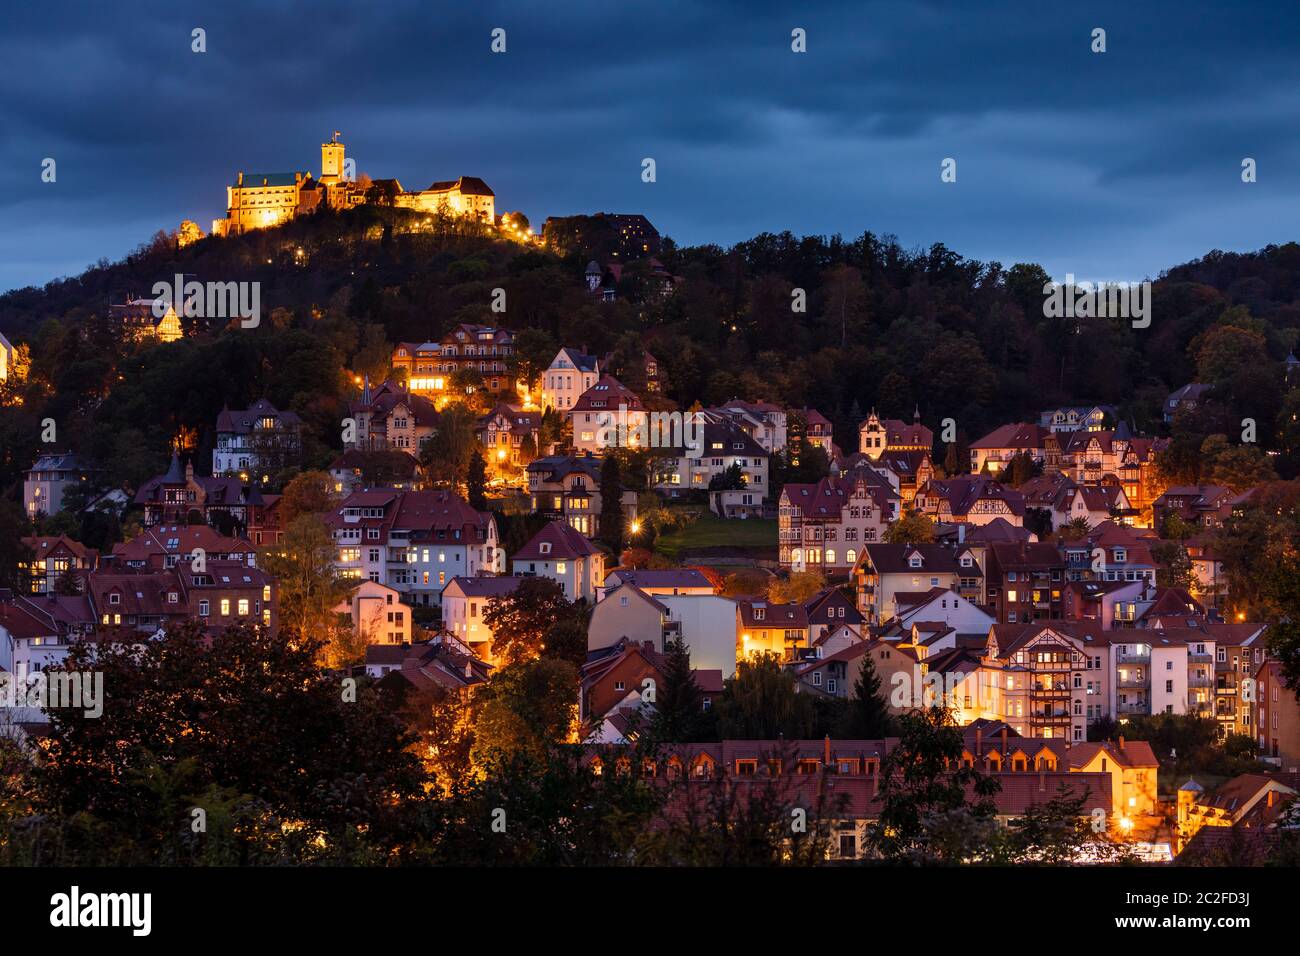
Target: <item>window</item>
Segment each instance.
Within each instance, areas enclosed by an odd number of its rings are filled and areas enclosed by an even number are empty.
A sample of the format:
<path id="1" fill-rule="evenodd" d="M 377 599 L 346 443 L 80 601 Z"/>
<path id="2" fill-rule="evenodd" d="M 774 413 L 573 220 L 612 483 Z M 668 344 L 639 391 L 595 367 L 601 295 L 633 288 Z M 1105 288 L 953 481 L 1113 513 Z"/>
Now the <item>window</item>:
<path id="1" fill-rule="evenodd" d="M 248 616 L 250 604 L 248 599 L 239 599 L 237 607 L 237 611 L 240 616 Z"/>
<path id="2" fill-rule="evenodd" d="M 209 601 L 205 600 L 201 600 L 199 603 L 199 617 L 208 617 L 210 613 L 210 608 Z"/>
<path id="3" fill-rule="evenodd" d="M 229 616 L 230 612 L 230 600 L 226 598 L 220 599 L 220 612 L 222 616 Z"/>

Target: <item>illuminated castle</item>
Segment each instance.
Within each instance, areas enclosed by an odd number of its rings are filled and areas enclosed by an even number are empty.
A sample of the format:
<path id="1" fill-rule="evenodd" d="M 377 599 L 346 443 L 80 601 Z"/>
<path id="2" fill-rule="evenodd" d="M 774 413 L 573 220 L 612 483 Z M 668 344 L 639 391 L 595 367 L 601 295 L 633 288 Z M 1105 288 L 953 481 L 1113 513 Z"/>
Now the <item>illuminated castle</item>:
<path id="1" fill-rule="evenodd" d="M 346 208 L 368 202 L 380 202 L 424 212 L 473 217 L 490 225 L 495 222 L 494 194 L 484 181 L 476 177 L 462 177 L 453 181 L 435 182 L 426 191 L 406 192 L 396 180 L 385 180 L 366 186 L 357 183 L 354 170 L 348 168 L 344 147 L 336 130 L 331 141 L 321 144 L 321 175 L 314 179 L 309 171 L 266 173 L 237 173 L 235 181 L 227 187 L 227 216 L 213 221 L 213 236 L 235 235 L 248 230 L 278 226 L 297 216 L 310 213 L 321 207 Z"/>

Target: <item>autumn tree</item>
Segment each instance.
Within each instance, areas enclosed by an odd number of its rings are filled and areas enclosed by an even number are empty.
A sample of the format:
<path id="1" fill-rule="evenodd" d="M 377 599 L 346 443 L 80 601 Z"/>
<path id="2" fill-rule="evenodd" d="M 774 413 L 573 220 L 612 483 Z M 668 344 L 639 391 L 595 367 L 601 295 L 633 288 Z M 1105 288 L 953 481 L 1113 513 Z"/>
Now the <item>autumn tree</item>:
<path id="1" fill-rule="evenodd" d="M 881 537 L 885 543 L 923 544 L 934 542 L 934 522 L 929 516 L 918 511 L 907 511 L 889 526 Z"/>
<path id="2" fill-rule="evenodd" d="M 512 593 L 489 600 L 483 613 L 484 624 L 493 634 L 491 651 L 494 657 L 511 664 L 537 659 L 547 647 L 547 635 L 560 623 L 582 618 L 582 611 L 572 602 L 568 601 L 560 584 L 548 577 L 530 576 L 522 579 Z"/>
<path id="3" fill-rule="evenodd" d="M 336 667 L 356 662 L 365 650 L 350 626 L 342 625 L 334 609 L 351 591 L 352 585 L 338 575 L 335 564 L 337 545 L 328 528 L 317 515 L 301 513 L 288 524 L 282 542 L 267 546 L 259 552 L 258 565 L 279 582 L 279 622 L 281 631 L 301 643 L 311 642 L 321 648 L 323 662 Z"/>

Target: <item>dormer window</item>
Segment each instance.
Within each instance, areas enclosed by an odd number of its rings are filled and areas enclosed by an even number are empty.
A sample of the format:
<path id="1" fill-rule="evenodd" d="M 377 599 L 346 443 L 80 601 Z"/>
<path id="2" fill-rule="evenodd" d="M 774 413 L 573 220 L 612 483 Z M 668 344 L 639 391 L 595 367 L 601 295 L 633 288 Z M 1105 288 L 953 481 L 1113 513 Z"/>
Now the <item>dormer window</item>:
<path id="1" fill-rule="evenodd" d="M 545 554 L 549 554 L 551 551 L 551 542 L 542 542 L 539 547 L 540 553 Z"/>
<path id="2" fill-rule="evenodd" d="M 120 605 L 121 601 L 121 594 L 113 592 L 108 595 L 110 605 Z"/>
<path id="3" fill-rule="evenodd" d="M 922 567 L 922 558 L 918 555 L 912 555 L 909 560 L 909 567 L 914 568 L 918 568 Z"/>

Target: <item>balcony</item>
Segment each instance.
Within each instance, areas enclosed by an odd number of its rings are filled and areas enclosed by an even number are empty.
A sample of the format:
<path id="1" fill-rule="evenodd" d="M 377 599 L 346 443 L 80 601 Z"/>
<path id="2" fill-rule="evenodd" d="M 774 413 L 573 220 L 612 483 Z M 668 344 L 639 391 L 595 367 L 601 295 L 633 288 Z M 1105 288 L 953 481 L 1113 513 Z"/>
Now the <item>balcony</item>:
<path id="1" fill-rule="evenodd" d="M 1031 687 L 1031 695 L 1035 697 L 1068 698 L 1071 692 L 1069 687 L 1063 684 L 1051 686 L 1036 684 Z"/>
<path id="2" fill-rule="evenodd" d="M 1150 703 L 1147 701 L 1131 701 L 1127 703 L 1122 703 L 1117 705 L 1117 714 L 1130 716 L 1143 715 L 1148 715 L 1150 712 Z"/>
<path id="3" fill-rule="evenodd" d="M 1145 674 L 1140 674 L 1130 673 L 1127 675 L 1121 675 L 1116 682 L 1116 687 L 1127 688 L 1145 688 L 1149 686 L 1149 677 Z"/>
<path id="4" fill-rule="evenodd" d="M 1117 653 L 1116 658 L 1117 663 L 1126 664 L 1144 664 L 1148 663 L 1150 659 L 1150 655 L 1149 651 L 1131 651 L 1129 652 Z M 1117 621 L 1121 619 L 1117 618 Z"/>

